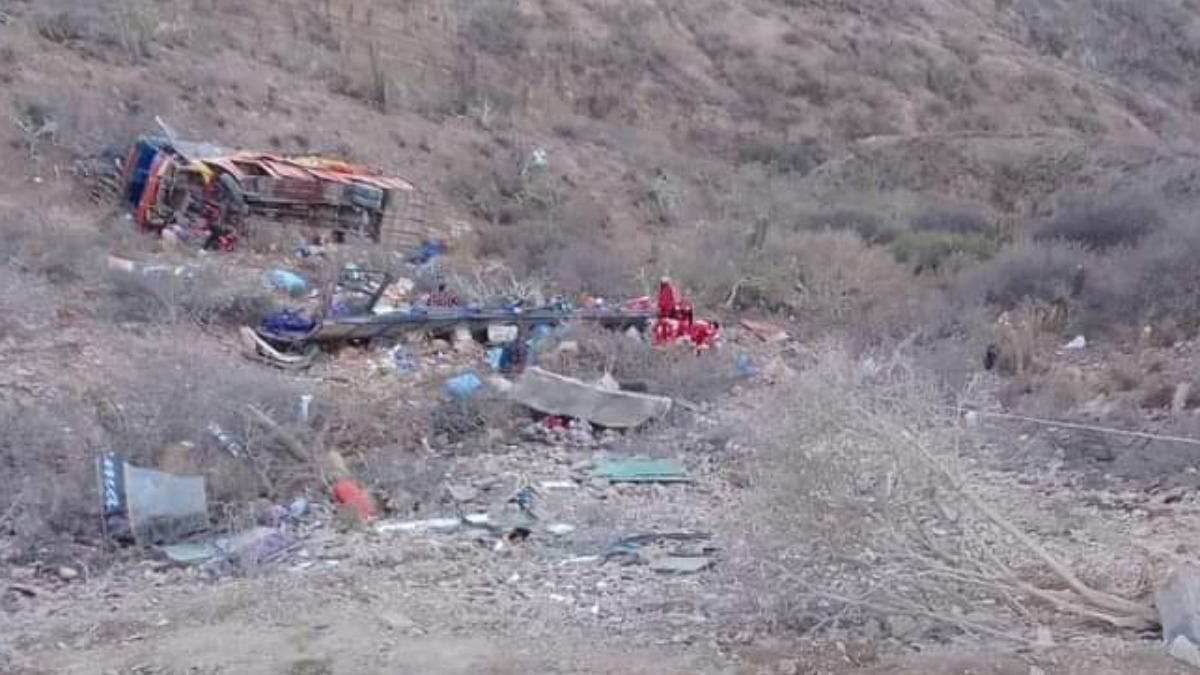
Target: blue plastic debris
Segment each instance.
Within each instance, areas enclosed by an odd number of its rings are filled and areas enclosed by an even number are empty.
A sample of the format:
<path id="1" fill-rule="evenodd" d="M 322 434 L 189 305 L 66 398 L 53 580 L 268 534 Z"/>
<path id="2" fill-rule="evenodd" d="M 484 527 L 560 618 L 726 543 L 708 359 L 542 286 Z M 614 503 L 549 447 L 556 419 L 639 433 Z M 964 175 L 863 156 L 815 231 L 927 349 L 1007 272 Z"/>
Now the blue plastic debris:
<path id="1" fill-rule="evenodd" d="M 427 263 L 444 252 L 444 247 L 438 242 L 430 240 L 425 240 L 410 259 L 410 262 L 418 265 Z"/>
<path id="2" fill-rule="evenodd" d="M 307 289 L 307 281 L 297 273 L 283 269 L 273 269 L 264 273 L 262 280 L 263 287 L 274 290 L 283 291 L 293 296 L 302 295 Z"/>
<path id="3" fill-rule="evenodd" d="M 415 369 L 416 365 L 408 351 L 401 345 L 397 345 L 388 351 L 394 368 L 397 372 L 408 372 Z"/>
<path id="4" fill-rule="evenodd" d="M 306 334 L 312 331 L 316 326 L 316 321 L 306 314 L 292 310 L 282 310 L 264 315 L 260 321 L 260 333 L 272 335 Z"/>
<path id="5" fill-rule="evenodd" d="M 310 503 L 306 497 L 301 496 L 293 500 L 288 507 L 289 516 L 296 520 L 303 519 L 308 513 L 310 507 Z"/>
<path id="6" fill-rule="evenodd" d="M 525 341 L 526 350 L 525 359 L 528 365 L 534 365 L 536 362 L 536 355 L 539 347 L 544 341 L 550 337 L 553 331 L 553 327 L 546 324 L 539 324 L 531 327 L 529 331 L 528 337 Z"/>
<path id="7" fill-rule="evenodd" d="M 447 381 L 445 387 L 446 393 L 451 397 L 457 400 L 465 400 L 474 394 L 476 390 L 482 386 L 482 380 L 473 372 L 467 372 L 456 376 Z"/>
<path id="8" fill-rule="evenodd" d="M 486 362 L 491 370 L 496 371 L 500 370 L 505 347 L 491 347 L 486 354 Z"/>
<path id="9" fill-rule="evenodd" d="M 745 354 L 738 354 L 735 358 L 734 365 L 737 376 L 744 378 L 751 378 L 757 374 L 757 369 L 754 365 L 749 356 Z"/>

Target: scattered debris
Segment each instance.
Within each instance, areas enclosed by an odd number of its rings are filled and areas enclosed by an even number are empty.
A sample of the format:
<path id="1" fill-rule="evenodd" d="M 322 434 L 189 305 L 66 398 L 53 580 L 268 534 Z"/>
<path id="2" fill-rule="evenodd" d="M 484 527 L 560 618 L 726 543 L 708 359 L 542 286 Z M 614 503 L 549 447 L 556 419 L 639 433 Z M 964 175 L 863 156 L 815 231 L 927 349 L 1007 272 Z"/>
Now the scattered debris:
<path id="1" fill-rule="evenodd" d="M 106 258 L 106 266 L 110 270 L 153 279 L 172 277 L 191 279 L 198 273 L 198 267 L 187 265 L 172 265 L 157 263 L 148 263 L 111 255 Z"/>
<path id="2" fill-rule="evenodd" d="M 416 370 L 417 366 L 408 350 L 403 345 L 397 344 L 390 347 L 383 349 L 383 367 L 388 370 L 398 373 L 407 373 Z"/>
<path id="3" fill-rule="evenodd" d="M 741 326 L 760 340 L 769 344 L 786 341 L 791 338 L 787 331 L 779 327 L 769 323 L 757 321 L 749 319 L 742 319 Z"/>
<path id="4" fill-rule="evenodd" d="M 407 260 L 412 264 L 419 265 L 423 265 L 431 261 L 438 256 L 445 252 L 445 248 L 441 243 L 431 240 L 424 240 L 413 255 Z"/>
<path id="5" fill-rule="evenodd" d="M 379 533 L 404 532 L 416 533 L 433 532 L 452 532 L 464 527 L 486 527 L 490 522 L 490 515 L 485 513 L 467 515 L 457 518 L 437 518 L 409 521 L 394 521 L 377 523 L 374 530 Z"/>
<path id="6" fill-rule="evenodd" d="M 254 329 L 243 327 L 239 329 L 243 356 L 249 359 L 262 362 L 286 370 L 301 370 L 310 367 L 320 350 L 317 345 L 310 345 L 303 353 L 295 354 L 284 353 L 274 347 L 256 333 Z"/>
<path id="7" fill-rule="evenodd" d="M 509 393 L 511 399 L 541 413 L 582 419 L 605 428 L 622 429 L 637 427 L 654 418 L 663 416 L 671 409 L 672 401 L 668 398 L 638 393 L 609 390 L 532 366 L 519 377 Z"/>
<path id="8" fill-rule="evenodd" d="M 512 343 L 517 341 L 519 337 L 519 327 L 511 324 L 492 324 L 487 327 L 487 340 L 490 345 L 502 345 Z"/>
<path id="9" fill-rule="evenodd" d="M 262 282 L 264 287 L 271 290 L 280 291 L 294 297 L 302 295 L 306 292 L 308 285 L 304 277 L 292 271 L 283 269 L 273 269 L 263 273 Z"/>
<path id="10" fill-rule="evenodd" d="M 307 516 L 310 508 L 310 504 L 307 498 L 303 497 L 298 497 L 289 504 L 288 509 L 288 513 L 291 518 L 295 520 L 301 520 Z"/>
<path id="11" fill-rule="evenodd" d="M 1076 351 L 1085 349 L 1087 345 L 1087 340 L 1083 335 L 1079 335 L 1063 346 L 1063 349 L 1072 351 Z"/>
<path id="12" fill-rule="evenodd" d="M 705 555 L 681 555 L 668 554 L 660 556 L 656 556 L 649 559 L 649 568 L 657 572 L 677 574 L 691 574 L 700 572 L 713 566 L 713 559 Z"/>
<path id="13" fill-rule="evenodd" d="M 218 442 L 221 447 L 234 458 L 240 458 L 245 452 L 241 444 L 227 434 L 221 425 L 215 421 L 210 421 L 206 428 L 207 433 Z"/>
<path id="14" fill-rule="evenodd" d="M 348 477 L 342 477 L 334 480 L 331 487 L 332 496 L 335 503 L 347 505 L 360 520 L 370 519 L 373 509 L 370 498 L 366 491 L 359 486 L 357 482 Z"/>
<path id="15" fill-rule="evenodd" d="M 446 382 L 445 387 L 446 393 L 453 399 L 461 401 L 470 398 L 483 384 L 478 375 L 469 371 L 453 377 Z"/>
<path id="16" fill-rule="evenodd" d="M 693 481 L 682 462 L 672 459 L 642 460 L 636 459 L 604 462 L 596 466 L 595 475 L 612 483 L 685 483 Z"/>
<path id="17" fill-rule="evenodd" d="M 468 503 L 477 499 L 479 494 L 477 489 L 469 485 L 462 485 L 448 484 L 445 491 L 452 501 L 459 503 Z"/>
<path id="18" fill-rule="evenodd" d="M 735 358 L 734 365 L 736 374 L 739 378 L 750 379 L 754 377 L 758 372 L 750 357 L 745 354 L 738 354 Z"/>
<path id="19" fill-rule="evenodd" d="M 252 405 L 245 406 L 251 416 L 273 434 L 294 460 L 303 464 L 309 463 L 313 458 L 301 442 L 263 411 Z M 348 471 L 344 467 L 344 460 L 336 465 L 341 471 L 340 476 L 348 475 Z"/>
<path id="20" fill-rule="evenodd" d="M 1192 386 L 1190 382 L 1181 382 L 1176 387 L 1172 399 L 1172 412 L 1177 414 L 1183 412 L 1186 408 Z"/>
<path id="21" fill-rule="evenodd" d="M 533 486 L 525 484 L 521 484 L 514 492 L 512 496 L 505 503 L 515 505 L 522 514 L 536 520 L 537 516 L 534 510 L 540 497 L 540 493 Z"/>
<path id="22" fill-rule="evenodd" d="M 311 406 L 314 399 L 314 396 L 310 394 L 304 394 L 300 396 L 297 409 L 299 421 L 303 424 L 308 425 L 311 419 Z"/>
<path id="23" fill-rule="evenodd" d="M 603 563 L 615 559 L 624 564 L 648 565 L 652 570 L 665 573 L 688 574 L 699 572 L 714 566 L 712 555 L 717 551 L 714 546 L 704 543 L 712 539 L 712 534 L 702 533 L 675 532 L 671 533 L 653 533 L 628 536 L 614 542 L 607 547 L 603 559 Z"/>
<path id="24" fill-rule="evenodd" d="M 141 468 L 128 464 L 117 452 L 106 452 L 98 460 L 99 491 L 101 503 L 102 529 L 107 539 L 126 543 L 131 540 L 143 545 L 178 542 L 209 528 L 207 497 L 204 478 L 200 476 L 182 476 Z"/>
<path id="25" fill-rule="evenodd" d="M 598 563 L 602 561 L 601 556 L 595 555 L 588 555 L 586 556 L 579 556 L 568 558 L 557 563 L 558 566 L 562 566 L 578 564 Z"/>
<path id="26" fill-rule="evenodd" d="M 190 566 L 204 565 L 207 571 L 214 575 L 228 575 L 244 572 L 272 561 L 298 544 L 299 540 L 295 535 L 283 529 L 259 526 L 236 534 L 215 536 L 196 541 L 159 546 L 158 550 L 170 560 L 178 564 Z"/>
<path id="27" fill-rule="evenodd" d="M 575 526 L 565 523 L 553 523 L 546 526 L 546 530 L 551 534 L 558 536 L 563 536 L 571 533 L 575 531 Z"/>
<path id="28" fill-rule="evenodd" d="M 596 386 L 607 391 L 621 391 L 622 388 L 620 384 L 612 374 L 606 371 L 596 383 Z"/>
<path id="29" fill-rule="evenodd" d="M 1200 667 L 1200 569 L 1192 567 L 1181 567 L 1171 571 L 1164 581 L 1156 588 L 1155 599 L 1162 627 L 1163 641 L 1169 654 L 1175 658 L 1196 667 Z"/>

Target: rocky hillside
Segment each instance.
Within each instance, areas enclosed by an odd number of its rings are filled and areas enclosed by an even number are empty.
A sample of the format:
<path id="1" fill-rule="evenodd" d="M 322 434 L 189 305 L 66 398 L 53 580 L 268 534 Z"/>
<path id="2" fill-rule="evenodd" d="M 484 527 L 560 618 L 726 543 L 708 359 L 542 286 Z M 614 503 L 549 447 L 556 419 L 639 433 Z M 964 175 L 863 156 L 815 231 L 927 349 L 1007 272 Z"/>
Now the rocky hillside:
<path id="1" fill-rule="evenodd" d="M 162 0 L 122 0 L 117 11 L 100 2 L 6 0 L 0 4 L 0 103 L 26 128 L 4 124 L 7 183 L 62 175 L 66 160 L 151 128 L 156 114 L 191 134 L 246 146 L 337 151 L 398 170 L 433 190 L 451 208 L 446 218 L 507 223 L 541 215 L 522 213 L 505 178 L 524 151 L 542 146 L 552 159 L 555 219 L 583 220 L 588 225 L 642 226 L 735 180 L 734 175 L 756 165 L 787 178 L 788 192 L 811 190 L 831 201 L 856 192 L 947 192 L 1017 213 L 1033 207 L 1009 195 L 1009 184 L 1037 171 L 1042 193 L 1077 184 L 1089 186 L 1146 159 L 1125 146 L 1149 146 L 1169 155 L 1187 149 L 1198 135 L 1195 108 L 1200 96 L 1196 9 L 1186 0 L 1134 3 L 1111 0 L 991 0 L 851 3 L 840 0 L 658 0 L 509 2 L 453 0 Z"/>

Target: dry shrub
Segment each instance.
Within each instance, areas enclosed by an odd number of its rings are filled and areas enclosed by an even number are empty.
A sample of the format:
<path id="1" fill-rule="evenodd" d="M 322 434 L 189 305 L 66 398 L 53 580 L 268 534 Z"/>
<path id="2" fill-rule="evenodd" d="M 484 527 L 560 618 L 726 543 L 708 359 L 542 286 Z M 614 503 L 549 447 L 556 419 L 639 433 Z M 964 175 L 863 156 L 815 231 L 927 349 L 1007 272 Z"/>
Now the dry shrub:
<path id="1" fill-rule="evenodd" d="M 1043 244 L 1024 242 L 1000 251 L 995 258 L 970 270 L 955 283 L 955 292 L 968 304 L 983 302 L 1008 310 L 1016 308 L 1021 302 L 1031 300 L 1049 303 L 1076 297 L 1083 291 L 1088 269 L 1096 260 L 1079 247 L 1059 243 Z"/>
<path id="2" fill-rule="evenodd" d="M 1141 385 L 1145 375 L 1143 368 L 1136 358 L 1125 354 L 1116 354 L 1108 359 L 1106 376 L 1111 389 L 1118 392 L 1125 392 L 1135 390 Z"/>
<path id="3" fill-rule="evenodd" d="M 1162 230 L 1167 221 L 1158 208 L 1148 201 L 1136 197 L 1124 196 L 1113 198 L 1103 203 L 1090 203 L 1071 206 L 1048 222 L 1037 228 L 1034 234 L 1035 240 L 1054 240 L 1077 244 L 1087 249 L 1101 251 L 1121 246 L 1134 246 L 1151 233 Z"/>
<path id="4" fill-rule="evenodd" d="M 736 373 L 732 361 L 718 353 L 697 353 L 684 347 L 655 348 L 642 339 L 592 326 L 573 326 L 555 341 L 544 345 L 537 357 L 538 365 L 552 371 L 587 381 L 597 381 L 607 372 L 625 387 L 691 401 L 709 400 L 727 392 L 734 382 Z M 573 343 L 577 349 L 566 351 L 559 348 L 564 343 Z"/>
<path id="5" fill-rule="evenodd" d="M 38 8 L 34 21 L 38 35 L 49 42 L 66 47 L 84 57 L 107 61 L 138 63 L 151 55 L 151 50 L 159 24 L 157 9 L 152 4 L 138 0 L 123 1 L 118 8 L 109 8 L 106 3 L 59 0 L 49 0 Z"/>
<path id="6" fill-rule="evenodd" d="M 747 244 L 750 231 L 740 232 L 728 226 L 710 225 L 689 233 L 688 241 L 666 251 L 667 272 L 681 284 L 685 293 L 695 298 L 699 307 L 722 307 L 780 314 L 803 325 L 809 334 L 838 331 L 864 343 L 909 336 L 915 328 L 928 327 L 926 311 L 934 309 L 932 305 L 920 307 L 920 283 L 884 249 L 867 245 L 856 233 L 843 230 L 784 232 L 771 230 L 761 251 Z M 714 264 L 714 252 L 720 251 L 720 264 Z"/>
<path id="7" fill-rule="evenodd" d="M 5 289 L 0 295 L 0 341 L 10 338 L 25 339 L 36 335 L 37 330 L 45 328 L 53 318 L 55 306 L 53 290 L 43 279 L 8 268 L 0 266 L 0 288 Z"/>
<path id="8" fill-rule="evenodd" d="M 513 4 L 506 2 L 472 0 L 470 14 L 463 28 L 463 37 L 479 49 L 494 56 L 511 57 L 521 54 L 526 48 L 529 33 L 533 26 L 531 19 L 525 15 Z"/>
<path id="9" fill-rule="evenodd" d="M 636 290 L 632 282 L 637 264 L 628 247 L 613 238 L 605 208 L 595 199 L 580 191 L 569 196 L 560 193 L 550 175 L 544 170 L 527 166 L 528 157 L 524 153 L 514 152 L 492 162 L 492 168 L 457 180 L 451 190 L 453 195 L 494 224 L 480 230 L 477 251 L 480 257 L 501 261 L 519 278 L 541 278 L 560 292 L 589 293 L 612 297 Z"/>
<path id="10" fill-rule="evenodd" d="M 806 175 L 826 160 L 826 154 L 815 139 L 807 139 L 797 142 L 790 142 L 782 139 L 775 141 L 756 137 L 752 137 L 739 143 L 736 150 L 736 160 L 740 163 L 761 163 L 775 173 Z"/>
<path id="11" fill-rule="evenodd" d="M 27 212 L 0 211 L 0 224 L 5 234 L 0 240 L 0 262 L 5 263 L 20 271 L 39 275 L 54 283 L 65 283 L 94 278 L 101 268 L 104 256 L 103 242 L 98 231 L 66 223 L 56 219 L 49 220 Z"/>
<path id="12" fill-rule="evenodd" d="M 269 291 L 244 281 L 231 280 L 211 270 L 196 269 L 184 274 L 166 274 L 150 276 L 114 271 L 107 275 L 107 293 L 104 314 L 115 321 L 158 323 L 193 323 L 203 325 L 229 324 L 234 325 L 255 324 L 262 316 L 276 307 L 276 299 Z"/>
<path id="13" fill-rule="evenodd" d="M 449 399 L 437 402 L 429 412 L 429 426 L 439 444 L 456 444 L 476 438 L 491 430 L 502 430 L 512 425 L 513 421 L 524 417 L 517 409 L 516 405 L 507 399 L 490 391 L 484 391 L 466 400 L 457 400 Z"/>
<path id="14" fill-rule="evenodd" d="M 91 485 L 95 470 L 86 463 L 88 421 L 80 416 L 80 409 L 69 404 L 40 402 L 20 404 L 6 398 L 0 402 L 0 559 L 11 556 L 19 560 L 39 557 L 40 550 L 50 547 L 58 536 L 94 540 L 99 521 L 89 516 L 99 509 Z"/>
<path id="15" fill-rule="evenodd" d="M 989 259 L 999 249 L 999 242 L 993 237 L 977 234 L 963 234 L 934 230 L 916 230 L 902 233 L 891 242 L 890 247 L 897 260 L 911 266 L 915 274 L 958 271 L 976 262 Z"/>
<path id="16" fill-rule="evenodd" d="M 135 464 L 175 472 L 205 475 L 211 502 L 243 505 L 269 490 L 261 476 L 270 472 L 278 486 L 310 475 L 292 475 L 296 466 L 276 461 L 274 442 L 247 421 L 246 406 L 252 404 L 270 412 L 283 424 L 293 426 L 300 389 L 273 371 L 253 365 L 221 352 L 209 353 L 190 347 L 191 336 L 183 332 L 152 340 L 125 336 L 107 341 L 112 348 L 121 348 L 128 358 L 93 368 L 92 377 L 59 381 L 48 375 L 38 379 L 39 386 L 28 398 L 0 399 L 0 494 L 5 495 L 0 511 L 12 510 L 11 522 L 0 522 L 0 532 L 7 531 L 15 538 L 18 556 L 32 555 L 36 548 L 59 537 L 85 543 L 96 541 L 99 522 L 95 483 L 95 459 L 100 450 L 115 449 Z M 206 434 L 206 426 L 214 421 L 250 451 L 251 457 L 233 458 Z M 187 441 L 195 445 L 185 450 L 177 444 Z"/>
<path id="17" fill-rule="evenodd" d="M 1200 271 L 1194 263 L 1200 253 L 1200 228 L 1181 225 L 1167 228 L 1149 237 L 1136 249 L 1116 249 L 1095 264 L 1095 273 L 1089 268 L 1088 278 L 1083 290 L 1081 314 L 1082 327 L 1087 331 L 1103 334 L 1150 325 L 1164 333 L 1190 339 L 1200 328 L 1200 297 L 1193 291 L 1200 282 Z"/>
<path id="18" fill-rule="evenodd" d="M 746 556 L 736 570 L 762 591 L 754 596 L 758 612 L 777 627 L 807 632 L 833 628 L 868 631 L 887 637 L 949 639 L 956 635 L 1011 635 L 1027 618 L 1017 595 L 1000 580 L 999 561 L 1013 562 L 1006 538 L 972 512 L 956 488 L 960 479 L 957 428 L 934 405 L 938 393 L 914 376 L 904 362 L 887 364 L 870 379 L 844 350 L 819 346 L 806 353 L 803 365 L 781 390 L 754 402 L 740 417 L 745 445 L 755 450 L 748 467 L 752 488 L 744 493 L 728 533 L 744 533 L 737 546 Z"/>
<path id="19" fill-rule="evenodd" d="M 856 233 L 866 242 L 873 245 L 890 243 L 899 233 L 898 228 L 892 226 L 880 215 L 873 212 L 848 209 L 842 209 L 814 214 L 805 218 L 802 224 L 808 229 L 848 230 Z"/>
<path id="20" fill-rule="evenodd" d="M 923 232 L 940 232 L 958 235 L 987 235 L 994 232 L 995 228 L 985 215 L 975 211 L 964 209 L 934 209 L 922 212 L 915 217 L 912 222 L 912 229 Z"/>

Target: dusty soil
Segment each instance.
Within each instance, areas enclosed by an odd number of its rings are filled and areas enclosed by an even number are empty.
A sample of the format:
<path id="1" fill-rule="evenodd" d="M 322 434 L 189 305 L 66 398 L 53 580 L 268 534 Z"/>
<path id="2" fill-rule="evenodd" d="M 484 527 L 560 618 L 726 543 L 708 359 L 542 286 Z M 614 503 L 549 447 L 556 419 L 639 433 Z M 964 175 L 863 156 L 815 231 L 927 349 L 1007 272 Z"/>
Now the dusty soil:
<path id="1" fill-rule="evenodd" d="M 244 147 L 339 154 L 412 178 L 431 198 L 430 222 L 455 245 L 454 260 L 471 268 L 483 257 L 584 290 L 613 294 L 639 289 L 663 266 L 696 278 L 733 274 L 705 291 L 715 311 L 746 270 L 719 263 L 761 218 L 797 230 L 812 212 L 868 207 L 897 223 L 929 205 L 970 206 L 998 226 L 1046 217 L 1076 195 L 1143 190 L 1189 218 L 1198 200 L 1196 15 L 1189 2 L 897 2 L 624 0 L 620 2 L 429 0 L 402 3 L 127 0 L 118 12 L 104 2 L 0 0 L 0 216 L 6 245 L 18 222 L 43 229 L 42 245 L 6 252 L 0 275 L 0 460 L 0 526 L 0 671 L 16 673 L 228 673 L 300 675 L 396 672 L 975 674 L 1176 673 L 1151 635 L 1112 631 L 1040 608 L 1051 634 L 1015 646 L 976 636 L 907 634 L 898 622 L 804 634 L 779 630 L 780 618 L 759 616 L 740 570 L 759 561 L 738 558 L 756 523 L 737 509 L 755 489 L 743 474 L 756 449 L 738 441 L 741 415 L 780 395 L 760 380 L 651 432 L 580 446 L 529 442 L 509 428 L 458 443 L 419 431 L 446 375 L 479 359 L 420 344 L 417 373 L 375 375 L 377 353 L 347 349 L 302 375 L 283 375 L 240 359 L 230 325 L 120 319 L 101 265 L 104 252 L 153 255 L 157 246 L 87 199 L 74 174 L 78 161 L 154 129 L 159 115 L 186 134 Z M 545 494 L 542 519 L 575 527 L 500 550 L 476 533 L 409 534 L 338 530 L 338 519 L 321 510 L 301 548 L 286 560 L 215 580 L 128 552 L 102 553 L 90 472 L 96 451 L 115 445 L 146 465 L 165 465 L 164 445 L 195 437 L 211 415 L 252 402 L 288 410 L 300 391 L 341 406 L 352 422 L 330 433 L 377 489 L 419 518 L 494 508 L 524 479 L 561 481 L 606 455 L 680 457 L 698 478 L 693 485 L 619 488 L 591 483 Z M 1192 560 L 1198 521 L 1195 454 L 1177 444 L 1133 442 L 999 422 L 977 428 L 961 457 L 970 486 L 1099 588 L 1141 598 L 1158 562 Z M 1092 422 L 1195 434 L 1195 401 L 1170 414 L 1162 393 L 1194 379 L 1192 335 L 1175 347 L 1103 346 L 1049 363 L 1088 385 L 1074 412 Z M 714 569 L 682 577 L 587 560 L 621 535 L 664 530 L 711 531 L 719 551 Z M 204 443 L 172 468 L 207 474 L 225 526 L 241 524 L 239 508 L 259 490 L 254 473 Z M 831 271 L 836 307 L 868 286 L 905 287 L 908 271 L 869 272 L 879 253 Z M 326 499 L 314 470 L 286 471 L 265 453 L 254 467 L 273 473 L 278 492 Z M 722 369 L 742 350 L 764 365 L 777 354 L 730 330 L 730 346 L 711 358 Z M 1133 355 L 1135 383 L 1092 397 L 1118 357 Z M 939 359 L 970 352 L 959 370 L 976 375 L 975 335 L 932 344 Z M 227 259 L 246 274 L 289 260 L 283 248 Z M 551 168 L 537 182 L 518 180 L 521 163 L 534 148 L 547 151 Z M 996 377 L 970 392 L 973 404 L 994 408 L 1008 382 Z M 457 503 L 446 487 L 466 485 L 475 494 Z"/>
<path id="2" fill-rule="evenodd" d="M 736 476 L 750 448 L 728 438 L 727 424 L 758 397 L 771 395 L 768 385 L 756 385 L 725 404 L 734 415 L 695 418 L 680 431 L 637 438 L 638 454 L 683 457 L 698 480 L 692 485 L 619 487 L 586 480 L 577 488 L 545 490 L 538 506 L 543 523 L 572 523 L 574 531 L 558 536 L 538 529 L 527 542 L 496 549 L 496 538 L 483 532 L 427 533 L 337 532 L 327 521 L 309 532 L 301 550 L 284 561 L 214 580 L 189 570 L 123 555 L 68 582 L 58 577 L 57 566 L 22 565 L 4 570 L 3 655 L 10 673 L 374 673 L 405 667 L 431 673 L 490 672 L 778 673 L 1030 673 L 1184 673 L 1161 653 L 1154 636 L 1105 632 L 1063 616 L 1054 621 L 1049 642 L 1013 652 L 1011 646 L 970 639 L 933 643 L 889 630 L 864 635 L 852 630 L 802 642 L 774 635 L 747 613 L 746 588 L 725 571 L 744 534 L 726 529 L 728 515 L 749 488 Z M 1086 489 L 1068 472 L 994 472 L 987 449 L 977 449 L 969 484 L 990 503 L 1007 506 L 1005 513 L 1098 588 L 1137 597 L 1147 558 L 1192 555 L 1178 533 L 1200 529 L 1200 509 L 1190 491 L 1155 496 L 1139 490 Z M 516 443 L 444 462 L 441 485 L 471 486 L 464 504 L 435 489 L 424 515 L 490 510 L 495 514 L 519 477 L 534 483 L 578 476 L 599 458 L 630 454 L 631 448 Z M 594 559 L 618 536 L 644 531 L 708 531 L 721 549 L 715 569 L 694 575 L 672 576 Z"/>

